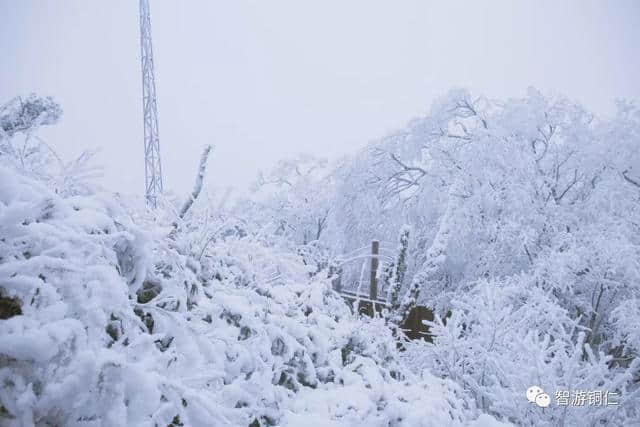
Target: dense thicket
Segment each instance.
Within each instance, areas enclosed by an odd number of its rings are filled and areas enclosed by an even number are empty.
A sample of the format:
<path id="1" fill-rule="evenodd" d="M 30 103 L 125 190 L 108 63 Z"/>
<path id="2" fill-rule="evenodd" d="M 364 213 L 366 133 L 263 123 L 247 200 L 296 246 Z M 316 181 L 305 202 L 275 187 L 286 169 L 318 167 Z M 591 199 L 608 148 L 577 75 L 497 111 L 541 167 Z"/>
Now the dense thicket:
<path id="1" fill-rule="evenodd" d="M 9 425 L 98 425 L 102 424 L 169 425 L 496 425 L 495 419 L 520 425 L 635 425 L 640 420 L 640 109 L 621 101 L 614 118 L 600 119 L 567 99 L 547 97 L 532 89 L 525 98 L 500 101 L 472 97 L 466 90 L 454 90 L 434 104 L 430 114 L 373 143 L 355 155 L 333 164 L 305 155 L 280 162 L 272 172 L 258 176 L 256 196 L 226 211 L 200 198 L 182 214 L 177 203 L 165 202 L 153 215 L 131 201 L 100 191 L 88 183 L 94 171 L 87 155 L 65 163 L 35 134 L 38 126 L 55 123 L 62 110 L 52 101 L 34 96 L 6 104 L 0 112 L 0 383 L 0 422 Z M 367 261 L 360 253 L 374 239 L 382 241 L 381 291 L 390 301 L 392 310 L 374 319 L 355 317 L 329 285 L 338 273 L 345 287 L 361 285 Z M 396 346 L 398 319 L 415 303 L 431 307 L 440 315 L 431 326 L 434 344 L 418 341 Z M 557 405 L 554 393 L 558 391 L 609 391 L 618 405 Z M 551 394 L 554 404 L 544 410 L 529 403 L 523 393 L 533 384 Z"/>
<path id="2" fill-rule="evenodd" d="M 465 90 L 453 90 L 434 104 L 429 115 L 412 121 L 405 129 L 382 138 L 335 168 L 327 167 L 315 181 L 291 182 L 267 205 L 271 216 L 286 225 L 279 230 L 301 245 L 300 231 L 311 230 L 319 217 L 326 226 L 314 246 L 325 248 L 331 265 L 376 238 L 394 247 L 400 230 L 407 226 L 412 230 L 407 257 L 407 269 L 398 295 L 410 304 L 417 302 L 432 307 L 441 315 L 451 310 L 452 316 L 446 326 L 436 321 L 434 345 L 416 344 L 404 355 L 415 370 L 428 367 L 439 376 L 454 380 L 481 409 L 503 419 L 526 425 L 594 425 L 601 424 L 630 425 L 639 422 L 640 342 L 640 110 L 635 105 L 619 101 L 617 115 L 603 120 L 563 97 L 547 97 L 532 88 L 524 98 L 501 101 L 473 97 Z M 607 390 L 618 395 L 618 406 L 554 406 L 542 411 L 522 398 L 525 389 L 534 383 L 552 395 L 556 390 Z M 359 263 L 342 283 L 358 283 Z M 314 203 L 297 195 L 310 194 Z"/>
<path id="3" fill-rule="evenodd" d="M 35 117 L 19 103 L 4 107 L 0 124 L 10 123 L 10 131 L 0 135 L 0 400 L 0 424 L 8 426 L 269 426 L 439 426 L 450 425 L 493 426 L 501 425 L 464 400 L 461 389 L 453 382 L 436 378 L 427 371 L 414 371 L 404 364 L 384 320 L 355 317 L 331 288 L 318 251 L 311 241 L 324 231 L 323 221 L 309 220 L 315 233 L 299 233 L 300 244 L 282 234 L 288 227 L 271 231 L 262 218 L 221 212 L 199 199 L 184 211 L 169 202 L 152 212 L 121 197 L 103 192 L 88 182 L 87 156 L 70 163 L 62 162 L 35 134 L 44 114 L 59 113 L 57 105 L 39 102 L 37 96 L 32 103 L 46 107 Z"/>

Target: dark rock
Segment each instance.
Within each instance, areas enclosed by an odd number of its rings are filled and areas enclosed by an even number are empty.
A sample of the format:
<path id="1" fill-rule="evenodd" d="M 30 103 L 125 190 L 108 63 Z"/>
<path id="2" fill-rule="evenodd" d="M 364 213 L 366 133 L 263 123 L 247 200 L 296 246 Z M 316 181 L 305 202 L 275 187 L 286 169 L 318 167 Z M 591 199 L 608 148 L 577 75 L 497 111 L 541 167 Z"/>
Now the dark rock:
<path id="1" fill-rule="evenodd" d="M 4 295 L 0 289 L 0 320 L 5 320 L 18 315 L 22 315 L 21 305 L 19 300 L 16 298 L 12 298 Z"/>
<path id="2" fill-rule="evenodd" d="M 145 281 L 142 286 L 137 292 L 137 301 L 142 304 L 146 303 L 150 301 L 158 295 L 159 295 L 162 290 L 161 284 L 155 282 L 149 281 Z"/>

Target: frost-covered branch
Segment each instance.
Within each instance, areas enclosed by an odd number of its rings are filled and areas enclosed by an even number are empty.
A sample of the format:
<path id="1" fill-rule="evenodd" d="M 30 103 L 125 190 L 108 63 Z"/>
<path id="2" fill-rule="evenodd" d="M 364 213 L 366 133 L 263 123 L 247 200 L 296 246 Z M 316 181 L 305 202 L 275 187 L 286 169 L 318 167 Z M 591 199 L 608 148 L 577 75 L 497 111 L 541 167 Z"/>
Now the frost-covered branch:
<path id="1" fill-rule="evenodd" d="M 628 176 L 628 170 L 626 170 L 622 172 L 622 174 L 623 178 L 629 183 L 635 186 L 640 188 L 640 179 L 632 178 Z"/>
<path id="2" fill-rule="evenodd" d="M 406 225 L 400 230 L 397 260 L 389 267 L 390 271 L 387 275 L 388 286 L 387 295 L 387 301 L 389 312 L 388 319 L 395 319 L 396 315 L 404 316 L 400 309 L 399 295 L 404 282 L 404 278 L 407 268 L 410 227 Z"/>
<path id="3" fill-rule="evenodd" d="M 198 172 L 193 190 L 189 197 L 185 202 L 182 207 L 179 213 L 179 218 L 183 219 L 184 217 L 198 197 L 202 189 L 204 177 L 205 175 L 208 157 L 213 147 L 212 145 L 207 145 L 204 150 L 201 156 Z"/>

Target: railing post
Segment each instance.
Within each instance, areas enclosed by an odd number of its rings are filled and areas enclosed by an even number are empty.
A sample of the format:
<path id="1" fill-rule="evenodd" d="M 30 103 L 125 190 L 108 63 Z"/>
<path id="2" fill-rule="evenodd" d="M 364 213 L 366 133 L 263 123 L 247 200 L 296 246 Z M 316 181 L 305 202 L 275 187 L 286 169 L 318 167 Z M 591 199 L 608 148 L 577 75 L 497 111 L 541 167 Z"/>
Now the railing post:
<path id="1" fill-rule="evenodd" d="M 379 247 L 379 241 L 373 240 L 371 247 L 371 264 L 370 287 L 370 299 L 372 300 L 373 308 L 374 313 L 375 311 L 375 302 L 377 299 L 377 272 L 379 260 L 378 261 Z"/>
<path id="2" fill-rule="evenodd" d="M 329 270 L 329 276 L 331 279 L 331 284 L 333 289 L 338 292 L 342 291 L 342 285 L 341 281 L 342 277 L 342 269 L 341 267 L 337 267 L 333 265 L 330 265 Z"/>

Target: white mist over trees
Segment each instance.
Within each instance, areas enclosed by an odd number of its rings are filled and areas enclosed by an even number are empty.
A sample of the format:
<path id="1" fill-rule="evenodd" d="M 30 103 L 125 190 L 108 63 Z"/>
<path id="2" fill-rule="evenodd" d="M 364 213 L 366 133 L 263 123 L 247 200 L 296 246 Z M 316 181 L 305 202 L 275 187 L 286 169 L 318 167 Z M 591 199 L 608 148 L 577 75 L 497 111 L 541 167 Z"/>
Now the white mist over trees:
<path id="1" fill-rule="evenodd" d="M 180 201 L 164 200 L 154 213 L 118 195 L 107 194 L 91 183 L 90 155 L 65 164 L 37 134 L 38 126 L 55 123 L 62 111 L 53 100 L 33 96 L 0 109 L 0 359 L 0 421 L 1 425 L 296 426 L 368 426 L 635 425 L 640 415 L 640 108 L 621 101 L 617 116 L 604 121 L 566 99 L 546 97 L 532 88 L 524 99 L 492 100 L 455 89 L 434 104 L 430 113 L 335 164 L 305 154 L 283 161 L 256 180 L 255 195 L 226 209 L 201 194 L 208 148 L 204 151 L 193 194 Z M 358 281 L 359 263 L 352 272 L 345 261 L 376 239 L 393 249 L 379 269 L 380 295 L 386 295 L 390 309 L 372 318 L 354 314 L 330 285 L 340 270 L 345 288 Z M 556 390 L 606 390 L 618 393 L 616 406 L 553 406 L 543 409 L 530 404 L 523 393 L 533 384 L 552 394 Z M 415 304 L 433 308 L 437 315 L 431 326 L 433 342 L 404 340 L 397 326 Z M 215 168 L 215 150 L 208 164 Z"/>

